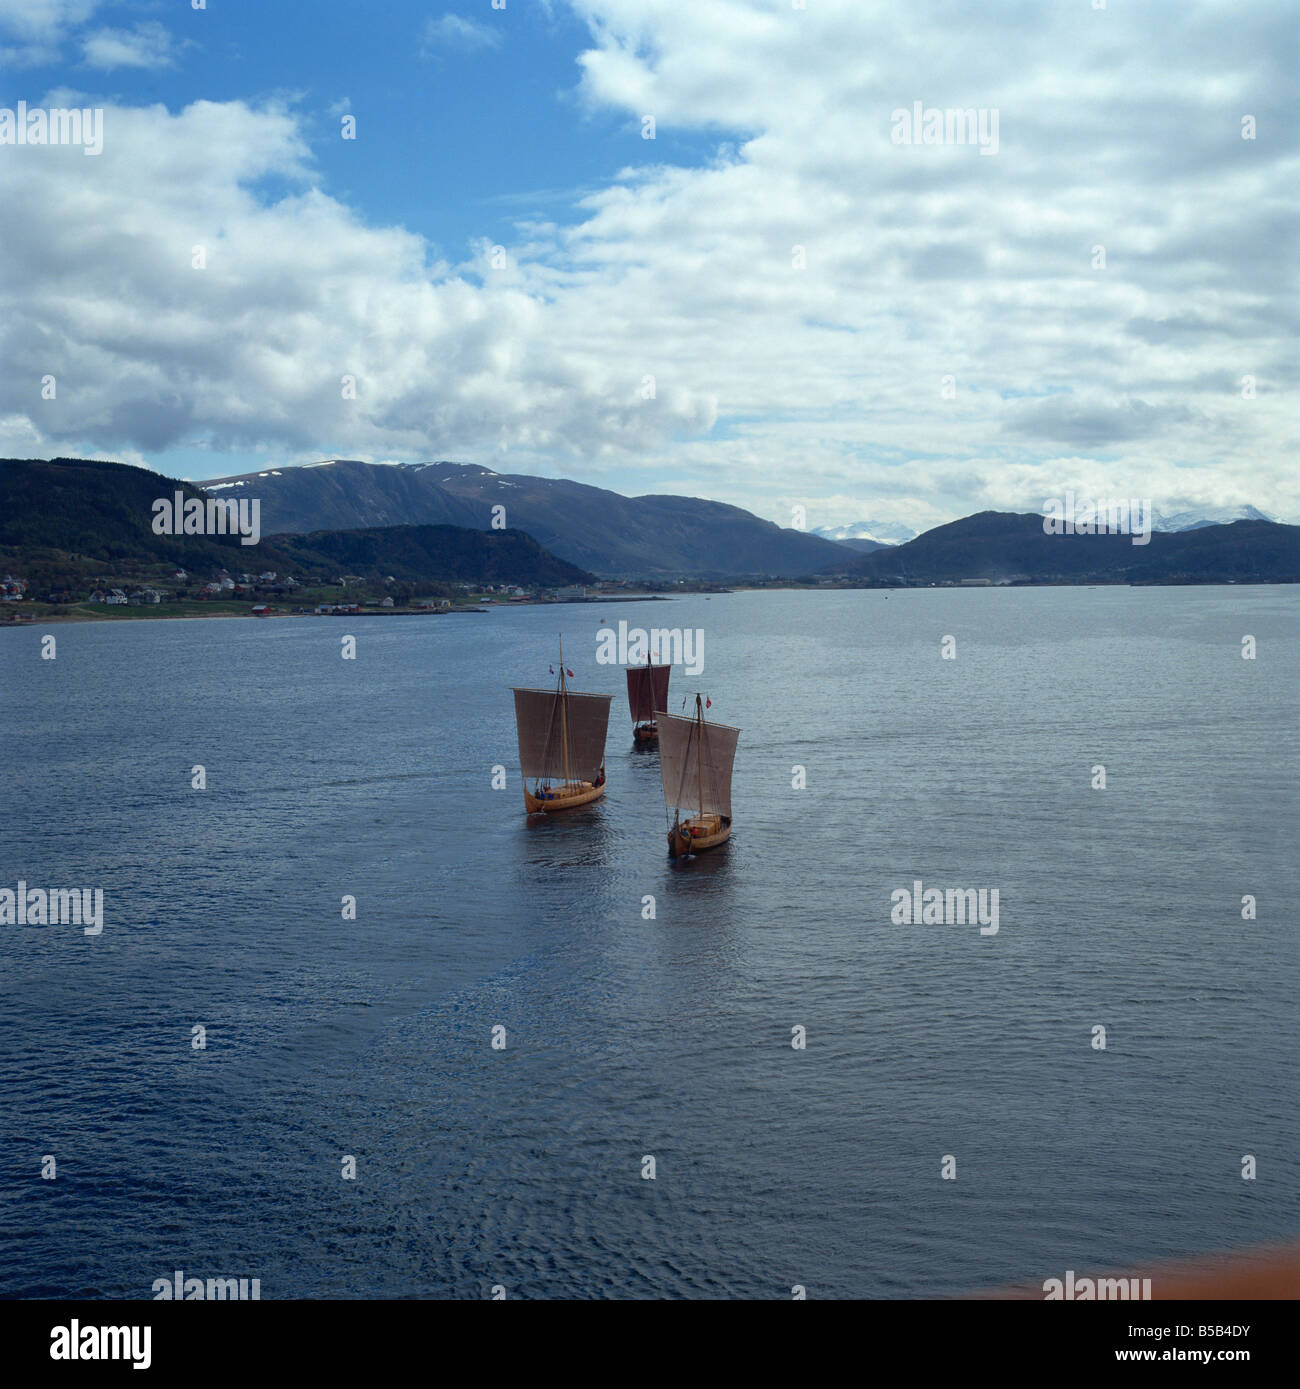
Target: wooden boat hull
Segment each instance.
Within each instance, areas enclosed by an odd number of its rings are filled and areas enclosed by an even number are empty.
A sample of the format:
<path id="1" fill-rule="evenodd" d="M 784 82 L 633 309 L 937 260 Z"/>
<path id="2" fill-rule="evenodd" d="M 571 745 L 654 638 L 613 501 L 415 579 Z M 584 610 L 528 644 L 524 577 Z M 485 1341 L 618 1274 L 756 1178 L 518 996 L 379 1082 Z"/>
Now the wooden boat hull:
<path id="1" fill-rule="evenodd" d="M 668 832 L 669 854 L 675 858 L 695 854 L 714 847 L 728 840 L 731 833 L 731 820 L 722 817 L 706 816 L 692 818 L 675 824 Z"/>
<path id="2" fill-rule="evenodd" d="M 658 743 L 659 737 L 657 726 L 652 723 L 635 725 L 633 730 L 634 746 L 646 746 Z"/>
<path id="3" fill-rule="evenodd" d="M 550 788 L 550 796 L 536 797 L 524 786 L 524 796 L 527 813 L 547 813 L 574 808 L 594 801 L 603 796 L 606 784 L 602 781 L 598 786 L 588 782 L 571 783 Z"/>

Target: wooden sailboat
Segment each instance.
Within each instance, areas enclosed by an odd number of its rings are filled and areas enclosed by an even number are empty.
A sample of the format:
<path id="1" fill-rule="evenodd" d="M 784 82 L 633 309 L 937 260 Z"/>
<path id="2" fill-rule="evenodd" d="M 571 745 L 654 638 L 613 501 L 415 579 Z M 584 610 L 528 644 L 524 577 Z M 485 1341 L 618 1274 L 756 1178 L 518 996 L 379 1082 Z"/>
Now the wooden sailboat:
<path id="1" fill-rule="evenodd" d="M 612 696 L 574 692 L 568 689 L 562 647 L 558 681 L 554 690 L 513 687 L 526 812 L 550 812 L 576 807 L 599 799 L 605 791 L 605 744 Z"/>
<path id="2" fill-rule="evenodd" d="M 702 701 L 697 694 L 694 718 L 686 718 L 661 712 L 658 716 L 661 770 L 666 805 L 674 811 L 674 821 L 668 832 L 669 853 L 674 858 L 700 852 L 725 842 L 730 837 L 732 825 L 730 793 L 734 758 L 740 729 L 704 720 Z"/>
<path id="3" fill-rule="evenodd" d="M 651 745 L 658 742 L 657 712 L 667 708 L 667 696 L 671 666 L 666 665 L 654 665 L 647 662 L 645 666 L 628 668 L 626 672 L 628 697 L 631 716 L 634 723 L 633 733 L 634 743 L 638 747 Z"/>

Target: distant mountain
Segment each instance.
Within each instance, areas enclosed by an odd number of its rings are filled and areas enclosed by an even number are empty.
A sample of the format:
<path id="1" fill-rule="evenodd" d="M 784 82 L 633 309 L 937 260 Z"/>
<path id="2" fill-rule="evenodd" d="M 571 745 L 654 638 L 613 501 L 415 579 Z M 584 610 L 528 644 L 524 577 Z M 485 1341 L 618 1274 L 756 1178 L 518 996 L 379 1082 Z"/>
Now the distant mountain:
<path id="1" fill-rule="evenodd" d="M 845 548 L 861 553 L 869 553 L 875 550 L 891 547 L 881 542 L 865 538 L 849 537 L 834 542 Z"/>
<path id="2" fill-rule="evenodd" d="M 260 497 L 264 531 L 282 533 L 356 529 L 411 524 L 459 525 L 475 529 L 486 529 L 481 509 L 468 505 L 441 488 L 427 468 L 439 466 L 374 465 L 354 460 L 337 460 L 204 481 L 196 485 L 214 496 Z"/>
<path id="3" fill-rule="evenodd" d="M 206 499 L 194 486 L 139 468 L 112 462 L 60 459 L 52 460 L 0 460 L 0 567 L 28 580 L 31 591 L 81 587 L 100 574 L 173 584 L 168 570 L 184 569 L 200 585 L 223 569 L 232 573 L 274 570 L 281 578 L 291 575 L 303 583 L 330 583 L 343 572 L 381 583 L 391 575 L 397 582 L 446 584 L 460 582 L 555 586 L 591 582 L 593 575 L 548 553 L 534 538 L 517 529 L 488 530 L 450 525 L 402 525 L 288 536 L 269 534 L 263 506 L 260 544 L 244 547 L 237 536 L 172 536 L 153 533 L 153 501 L 182 492 L 186 498 Z"/>
<path id="4" fill-rule="evenodd" d="M 558 533 L 574 552 L 616 557 L 630 575 L 652 577 L 668 555 L 683 573 L 792 575 L 833 572 L 869 583 L 926 584 L 978 579 L 1000 582 L 1110 583 L 1300 582 L 1300 527 L 1251 518 L 1152 534 L 1147 545 L 1133 545 L 1128 535 L 1047 536 L 1041 515 L 986 512 L 936 528 L 906 543 L 856 554 L 842 542 L 779 528 L 733 506 L 674 496 L 628 497 L 585 485 L 449 464 L 383 467 L 354 463 L 271 471 L 213 489 L 216 497 L 260 498 L 262 543 L 244 547 L 237 537 L 154 535 L 152 502 L 180 490 L 187 498 L 203 496 L 194 486 L 113 461 L 0 459 L 0 569 L 29 580 L 30 591 L 75 589 L 106 575 L 166 584 L 177 567 L 201 584 L 223 569 L 234 573 L 273 570 L 308 584 L 332 583 L 341 572 L 407 584 L 483 582 L 546 586 L 588 582 L 593 569 L 550 552 L 542 536 Z M 490 519 L 492 506 L 504 506 L 508 529 L 423 522 L 409 514 L 404 525 L 315 527 L 308 533 L 274 534 L 284 524 L 276 498 L 297 497 L 344 516 L 367 501 L 376 506 L 441 506 L 449 513 Z M 302 481 L 323 473 L 323 485 Z"/>
<path id="5" fill-rule="evenodd" d="M 390 576 L 398 582 L 416 584 L 425 581 L 487 583 L 555 587 L 593 582 L 594 576 L 548 553 L 535 539 L 521 530 L 482 531 L 461 527 L 430 525 L 407 525 L 391 527 L 272 536 L 271 542 L 288 564 L 312 573 L 354 574 L 379 584 Z"/>
<path id="6" fill-rule="evenodd" d="M 916 537 L 917 531 L 902 523 L 872 521 L 868 520 L 832 527 L 815 528 L 811 533 L 827 539 L 841 542 L 870 541 L 877 545 L 891 545 L 904 543 Z"/>
<path id="7" fill-rule="evenodd" d="M 1238 520 L 1266 521 L 1275 522 L 1276 518 L 1270 516 L 1251 505 L 1242 505 L 1234 507 L 1192 510 L 1166 515 L 1156 510 L 1153 516 L 1152 530 L 1163 532 L 1178 532 L 1215 525 L 1230 524 Z"/>
<path id="8" fill-rule="evenodd" d="M 1153 533 L 1147 545 L 1134 545 L 1127 535 L 1047 535 L 1041 515 L 983 512 L 934 529 L 905 544 L 834 564 L 828 571 L 875 583 L 931 584 L 975 579 L 1016 583 L 1167 583 L 1300 582 L 1300 527 L 1248 520 L 1172 533 Z"/>
<path id="9" fill-rule="evenodd" d="M 187 499 L 204 496 L 193 485 L 166 478 L 149 470 L 113 462 L 75 459 L 31 460 L 0 459 L 0 545 L 5 551 L 43 549 L 109 565 L 126 562 L 167 562 L 190 571 L 232 564 L 242 548 L 247 564 L 250 547 L 241 547 L 235 537 L 154 535 L 152 501 L 182 492 Z"/>
<path id="10" fill-rule="evenodd" d="M 1189 510 L 1167 515 L 1156 510 L 1153 514 L 1152 530 L 1162 532 L 1177 532 L 1214 525 L 1229 524 L 1238 520 L 1273 521 L 1277 519 L 1250 505 Z M 855 544 L 861 541 L 873 542 L 877 545 L 895 545 L 915 539 L 919 532 L 902 523 L 878 522 L 868 520 L 832 527 L 817 527 L 810 533 L 844 544 Z M 868 551 L 875 546 L 863 545 L 862 549 Z"/>
<path id="11" fill-rule="evenodd" d="M 503 507 L 506 524 L 526 532 L 559 558 L 607 577 L 657 577 L 686 575 L 724 579 L 745 575 L 788 577 L 814 573 L 844 553 L 841 547 L 816 535 L 779 527 L 735 506 L 694 498 L 655 494 L 633 498 L 578 482 L 519 474 L 501 474 L 482 466 L 440 462 L 382 465 L 340 460 L 211 480 L 201 485 L 218 495 L 260 496 L 264 528 L 271 531 L 368 528 L 398 520 L 410 523 L 431 521 L 488 528 L 496 507 Z"/>

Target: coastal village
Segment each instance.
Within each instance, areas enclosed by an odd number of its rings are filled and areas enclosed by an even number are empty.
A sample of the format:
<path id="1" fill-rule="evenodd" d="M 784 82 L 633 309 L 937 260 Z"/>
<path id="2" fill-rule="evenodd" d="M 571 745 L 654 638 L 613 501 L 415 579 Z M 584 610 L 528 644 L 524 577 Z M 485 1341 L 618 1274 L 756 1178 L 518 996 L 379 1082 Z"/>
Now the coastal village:
<path id="1" fill-rule="evenodd" d="M 328 596 L 319 584 L 309 588 L 289 574 L 218 571 L 205 580 L 179 568 L 172 571 L 168 585 L 101 578 L 87 591 L 57 590 L 35 593 L 25 578 L 6 573 L 0 580 L 0 603 L 39 605 L 41 618 L 110 616 L 122 609 L 142 609 L 141 616 L 249 615 L 254 617 L 429 614 L 482 611 L 500 605 L 593 602 L 616 597 L 626 601 L 656 599 L 683 592 L 723 593 L 735 585 L 686 580 L 598 580 L 590 584 L 555 587 L 456 582 L 434 585 L 442 593 L 417 597 L 390 575 L 383 580 L 383 587 L 399 591 L 378 595 L 376 582 L 354 574 L 338 574 Z M 0 623 L 33 620 L 25 610 L 12 606 L 0 610 Z M 806 584 L 818 587 L 846 586 L 842 577 L 810 576 Z M 1010 580 L 966 579 L 938 586 L 997 586 Z M 780 580 L 777 587 L 800 587 L 800 581 Z M 742 586 L 770 586 L 756 576 Z"/>
<path id="2" fill-rule="evenodd" d="M 482 611 L 495 605 L 586 602 L 616 596 L 627 598 L 659 596 L 641 593 L 644 585 L 618 580 L 552 588 L 506 584 L 449 583 L 433 586 L 445 591 L 416 598 L 391 575 L 383 579 L 383 587 L 400 591 L 378 594 L 376 584 L 360 575 L 339 574 L 328 597 L 320 585 L 308 587 L 292 576 L 269 571 L 255 573 L 217 570 L 211 579 L 196 578 L 184 569 L 175 569 L 169 587 L 157 582 L 132 584 L 103 578 L 87 591 L 54 590 L 35 594 L 25 578 L 6 573 L 0 581 L 0 603 L 40 605 L 42 617 L 58 616 L 57 608 L 69 616 L 109 616 L 109 610 L 144 609 L 139 615 L 178 616 L 243 614 L 260 617 L 295 615 L 444 614 L 459 611 Z M 0 612 L 0 621 L 31 620 L 21 608 L 10 607 Z"/>

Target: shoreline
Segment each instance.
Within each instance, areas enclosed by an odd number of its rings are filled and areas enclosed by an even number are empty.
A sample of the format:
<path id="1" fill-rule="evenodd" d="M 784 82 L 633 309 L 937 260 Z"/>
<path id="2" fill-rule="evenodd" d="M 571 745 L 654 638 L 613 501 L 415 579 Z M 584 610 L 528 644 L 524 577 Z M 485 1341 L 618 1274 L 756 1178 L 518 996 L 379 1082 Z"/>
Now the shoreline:
<path id="1" fill-rule="evenodd" d="M 616 595 L 535 602 L 511 602 L 438 609 L 387 609 L 367 608 L 348 613 L 330 613 L 278 611 L 255 615 L 250 611 L 204 611 L 170 612 L 131 611 L 120 615 L 82 610 L 39 614 L 0 611 L 0 630 L 58 623 L 240 619 L 328 618 L 359 617 L 431 617 L 461 614 L 484 614 L 497 610 L 646 602 L 672 602 L 685 597 L 699 596 L 709 598 L 744 592 L 807 592 L 814 593 L 865 592 L 979 592 L 1051 588 L 1102 589 L 1172 589 L 1293 587 L 1295 580 L 1222 580 L 1205 583 L 1128 583 L 940 584 L 836 586 L 737 585 L 721 591 L 692 590 L 676 594 Z"/>
<path id="2" fill-rule="evenodd" d="M 150 605 L 142 610 L 140 606 L 121 611 L 122 605 L 113 605 L 112 613 L 78 610 L 37 614 L 22 612 L 0 613 L 0 630 L 54 623 L 205 620 L 232 618 L 266 620 L 291 618 L 434 617 L 462 614 L 486 614 L 495 610 L 598 604 L 602 602 L 630 602 L 673 601 L 665 595 L 634 595 L 622 597 L 611 596 L 604 598 L 585 598 L 552 600 L 544 602 L 513 602 L 434 609 L 400 608 L 362 608 L 355 612 L 333 613 L 278 611 L 255 615 L 251 610 L 233 611 L 226 609 L 206 611 L 164 612 L 150 610 L 168 605 Z"/>

